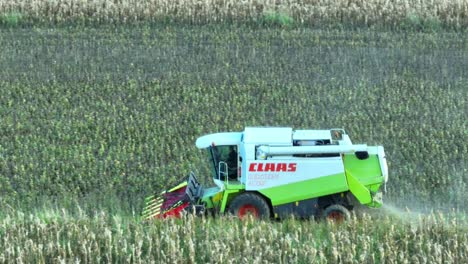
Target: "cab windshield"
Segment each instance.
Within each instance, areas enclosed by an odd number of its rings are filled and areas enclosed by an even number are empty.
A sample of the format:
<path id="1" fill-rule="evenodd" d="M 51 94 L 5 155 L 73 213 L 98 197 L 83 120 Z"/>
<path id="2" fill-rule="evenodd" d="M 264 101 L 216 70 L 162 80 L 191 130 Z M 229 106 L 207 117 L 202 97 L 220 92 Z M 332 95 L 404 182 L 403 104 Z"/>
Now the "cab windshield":
<path id="1" fill-rule="evenodd" d="M 212 169 L 213 178 L 218 179 L 223 181 L 228 180 L 232 180 L 237 179 L 238 156 L 237 151 L 237 146 L 233 145 L 225 145 L 223 146 L 212 146 L 207 149 L 208 155 Z"/>

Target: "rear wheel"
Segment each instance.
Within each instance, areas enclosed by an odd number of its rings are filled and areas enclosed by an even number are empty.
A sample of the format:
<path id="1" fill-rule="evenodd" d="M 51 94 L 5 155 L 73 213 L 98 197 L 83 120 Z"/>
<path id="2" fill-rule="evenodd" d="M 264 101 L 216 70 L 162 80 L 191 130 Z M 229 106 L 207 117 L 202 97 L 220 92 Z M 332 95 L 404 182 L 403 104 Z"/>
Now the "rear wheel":
<path id="1" fill-rule="evenodd" d="M 351 216 L 350 212 L 347 208 L 343 206 L 338 204 L 334 204 L 327 207 L 323 212 L 323 218 L 327 220 L 339 223 L 348 220 Z"/>
<path id="2" fill-rule="evenodd" d="M 271 213 L 268 204 L 265 199 L 258 195 L 253 193 L 243 193 L 234 198 L 229 207 L 229 213 L 242 219 L 243 218 L 249 215 L 256 218 L 270 218 Z"/>

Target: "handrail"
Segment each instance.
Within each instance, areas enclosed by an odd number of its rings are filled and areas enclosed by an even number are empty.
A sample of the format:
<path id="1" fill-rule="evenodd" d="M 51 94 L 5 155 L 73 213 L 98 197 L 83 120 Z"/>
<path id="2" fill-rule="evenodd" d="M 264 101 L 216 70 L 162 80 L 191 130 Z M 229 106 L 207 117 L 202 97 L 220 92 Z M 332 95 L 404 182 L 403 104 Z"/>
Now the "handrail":
<path id="1" fill-rule="evenodd" d="M 226 162 L 222 161 L 221 160 L 218 164 L 218 180 L 221 180 L 221 175 L 225 176 L 224 177 L 224 181 L 227 182 L 228 180 L 228 175 L 229 177 L 228 170 L 228 166 Z M 222 168 L 223 166 L 224 170 L 222 172 Z"/>

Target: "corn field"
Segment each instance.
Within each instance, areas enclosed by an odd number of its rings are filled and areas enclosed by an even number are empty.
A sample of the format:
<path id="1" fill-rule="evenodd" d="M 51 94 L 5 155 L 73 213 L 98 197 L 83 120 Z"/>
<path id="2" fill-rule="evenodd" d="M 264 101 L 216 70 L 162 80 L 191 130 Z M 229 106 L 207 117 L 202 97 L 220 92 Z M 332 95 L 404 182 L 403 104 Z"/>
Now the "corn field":
<path id="1" fill-rule="evenodd" d="M 317 25 L 322 26 L 328 24 L 378 26 L 397 28 L 407 25 L 426 26 L 432 27 L 445 26 L 452 28 L 466 28 L 468 24 L 468 0 L 422 0 L 418 1 L 404 0 L 262 0 L 239 1 L 231 0 L 206 0 L 202 1 L 180 0 L 69 0 L 0 0 L 0 14 L 11 14 L 25 20 L 29 23 L 47 22 L 82 21 L 121 23 L 125 23 L 138 21 L 206 23 L 217 22 L 260 22 L 269 17 L 278 15 L 290 17 L 296 23 L 303 25 Z"/>
<path id="2" fill-rule="evenodd" d="M 243 221 L 227 218 L 195 218 L 189 215 L 181 220 L 170 220 L 152 223 L 143 223 L 130 219 L 98 213 L 93 218 L 80 214 L 71 216 L 64 210 L 49 211 L 39 216 L 15 212 L 15 215 L 8 215 L 0 221 L 0 229 L 2 233 L 0 259 L 0 263 L 68 263 L 72 262 L 89 263 L 250 263 L 464 263 L 468 257 L 468 228 L 466 220 L 451 214 L 445 215 L 434 213 L 409 219 L 392 216 L 383 217 L 364 215 L 339 225 L 331 223 L 318 223 L 311 221 L 289 219 L 281 222 L 268 222 L 249 219 Z"/>
<path id="3" fill-rule="evenodd" d="M 467 109 L 468 87 L 468 1 L 351 0 L 271 1 L 233 1 L 217 0 L 195 1 L 105 1 L 0 0 L 0 263 L 222 263 L 464 263 L 468 257 L 467 243 L 468 173 L 466 166 L 468 147 Z M 385 146 L 390 173 L 384 208 L 360 214 L 342 225 L 304 220 L 264 221 L 241 221 L 224 216 L 216 218 L 195 218 L 189 215 L 182 219 L 143 223 L 138 219 L 145 197 L 177 184 L 192 171 L 208 186 L 213 185 L 205 155 L 194 146 L 196 138 L 205 134 L 226 131 L 241 131 L 247 126 L 289 126 L 298 129 L 345 128 L 355 143 Z"/>
<path id="4" fill-rule="evenodd" d="M 465 163 L 468 144 L 466 122 L 466 104 L 468 81 L 466 74 L 468 66 L 467 35 L 458 32 L 434 33 L 404 33 L 392 32 L 259 28 L 217 25 L 187 26 L 139 26 L 51 28 L 9 28 L 1 31 L 0 49 L 0 111 L 1 115 L 0 182 L 1 202 L 9 204 L 40 204 L 43 197 L 64 201 L 64 197 L 78 197 L 90 202 L 91 208 L 108 200 L 116 200 L 133 207 L 140 207 L 144 196 L 175 184 L 193 170 L 201 179 L 210 176 L 204 154 L 193 146 L 196 138 L 205 134 L 224 131 L 242 131 L 245 126 L 291 126 L 297 128 L 321 128 L 344 127 L 356 142 L 385 146 L 391 170 L 388 199 L 404 207 L 408 202 L 427 209 L 466 208 L 467 173 Z"/>

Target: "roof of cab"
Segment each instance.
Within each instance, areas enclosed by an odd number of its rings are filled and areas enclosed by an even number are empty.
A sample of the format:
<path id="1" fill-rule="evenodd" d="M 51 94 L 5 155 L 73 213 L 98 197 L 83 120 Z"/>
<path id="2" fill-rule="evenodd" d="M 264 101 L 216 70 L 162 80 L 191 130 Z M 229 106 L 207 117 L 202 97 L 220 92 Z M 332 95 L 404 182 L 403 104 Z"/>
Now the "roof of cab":
<path id="1" fill-rule="evenodd" d="M 288 127 L 246 127 L 244 132 L 226 132 L 210 134 L 200 137 L 196 141 L 196 146 L 201 149 L 207 148 L 213 145 L 236 145 L 240 144 L 242 140 L 246 143 L 266 144 L 267 143 L 278 144 L 282 145 L 285 144 L 290 145 L 292 141 L 292 128 Z"/>
<path id="2" fill-rule="evenodd" d="M 220 133 L 210 134 L 200 137 L 196 140 L 196 146 L 200 149 L 208 148 L 209 146 L 216 145 L 236 145 L 240 144 L 243 132 L 222 132 L 224 133 Z"/>

